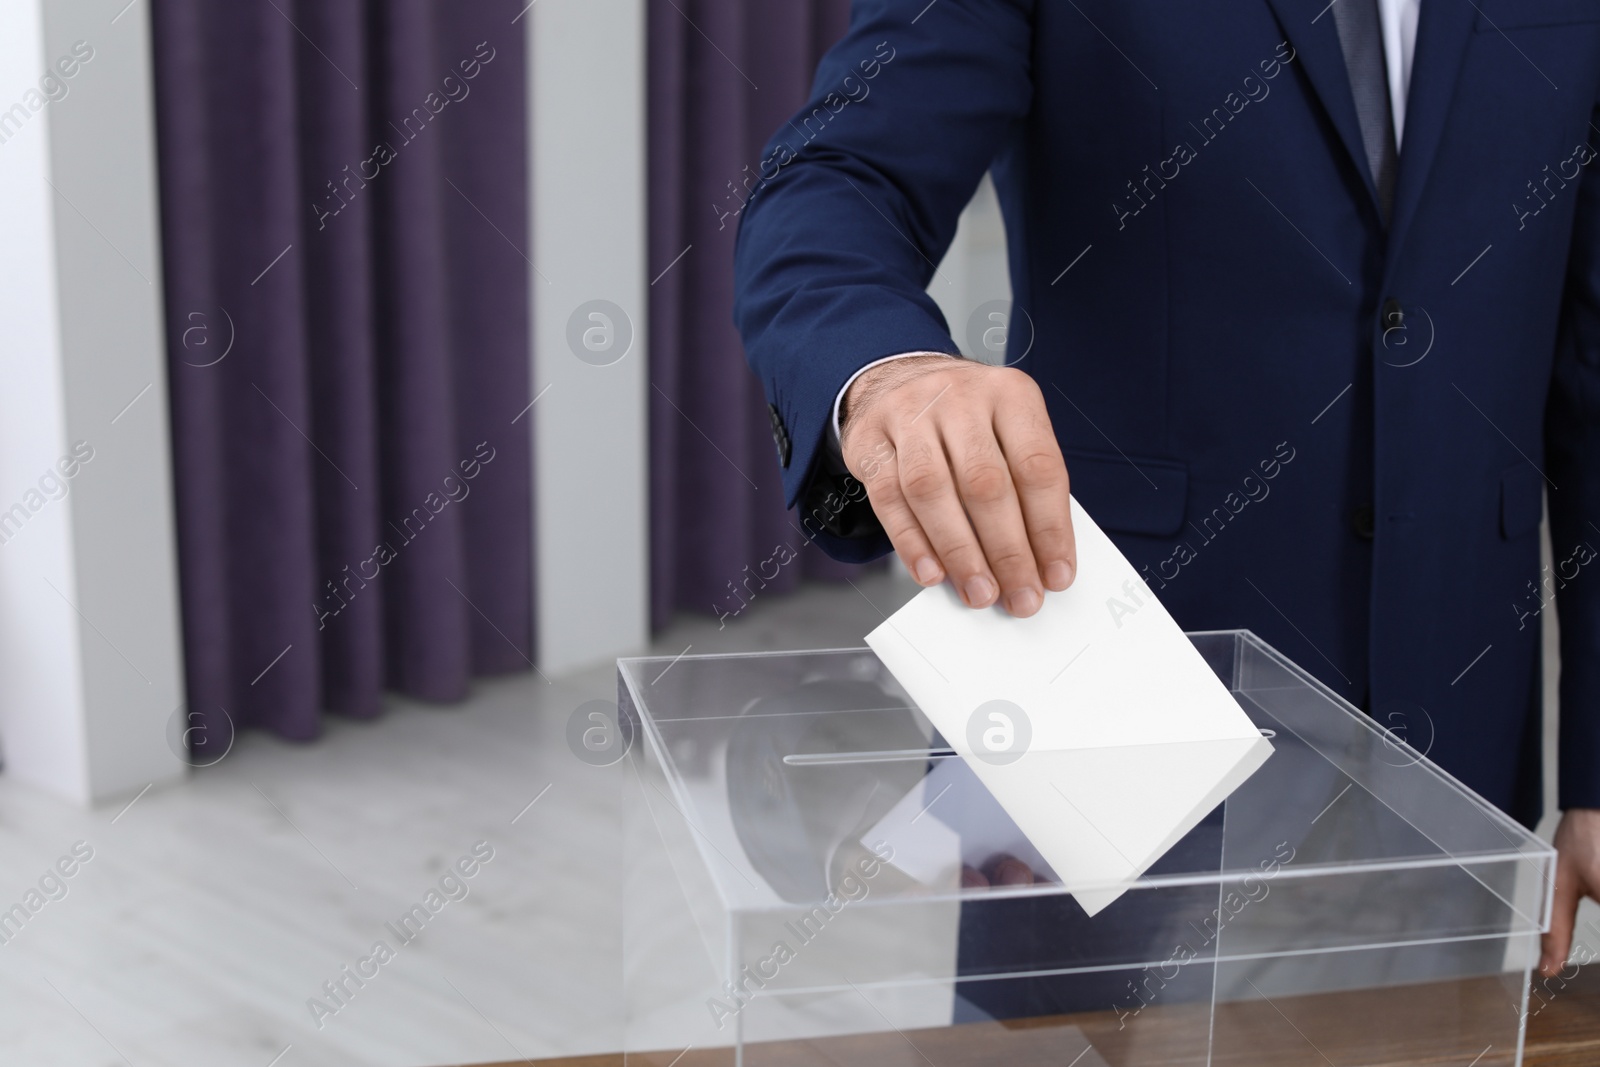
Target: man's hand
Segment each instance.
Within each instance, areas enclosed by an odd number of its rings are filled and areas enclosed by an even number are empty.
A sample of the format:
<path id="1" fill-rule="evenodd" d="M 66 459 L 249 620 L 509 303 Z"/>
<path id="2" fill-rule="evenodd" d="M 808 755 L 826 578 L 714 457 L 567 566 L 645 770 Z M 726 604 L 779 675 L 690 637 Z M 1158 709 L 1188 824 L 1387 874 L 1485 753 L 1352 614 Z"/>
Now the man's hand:
<path id="1" fill-rule="evenodd" d="M 915 356 L 884 363 L 859 376 L 846 393 L 841 411 L 841 445 L 846 466 L 866 487 L 870 503 L 898 553 L 920 584 L 931 587 L 949 575 L 966 605 L 985 608 L 1000 598 L 1006 610 L 1018 618 L 1033 615 L 1042 605 L 1044 588 L 1059 592 L 1072 583 L 1076 566 L 1067 471 L 1038 386 L 1025 372 L 944 356 Z"/>
<path id="2" fill-rule="evenodd" d="M 1584 895 L 1600 901 L 1600 809 L 1570 809 L 1563 814 L 1554 839 L 1557 855 L 1554 896 L 1550 931 L 1543 936 L 1540 971 L 1546 977 L 1554 976 L 1564 968 L 1570 952 L 1579 901 Z"/>

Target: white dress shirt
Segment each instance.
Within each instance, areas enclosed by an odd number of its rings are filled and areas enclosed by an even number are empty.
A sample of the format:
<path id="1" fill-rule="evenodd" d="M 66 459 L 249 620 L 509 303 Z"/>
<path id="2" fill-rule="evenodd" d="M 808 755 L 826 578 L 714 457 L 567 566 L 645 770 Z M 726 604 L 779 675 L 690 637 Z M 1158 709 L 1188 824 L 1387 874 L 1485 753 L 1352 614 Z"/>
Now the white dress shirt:
<path id="1" fill-rule="evenodd" d="M 1397 153 L 1402 141 L 1406 101 L 1413 60 L 1421 0 L 1377 0 L 1384 44 L 1389 90 Z M 859 375 L 881 363 L 912 356 L 949 354 L 915 351 L 894 354 L 871 362 L 853 374 L 837 394 L 833 410 L 829 443 L 836 455 L 839 451 L 840 411 L 844 396 Z"/>
<path id="2" fill-rule="evenodd" d="M 1377 0 L 1384 43 L 1391 104 L 1397 151 L 1402 140 L 1407 93 L 1410 79 L 1421 0 Z"/>

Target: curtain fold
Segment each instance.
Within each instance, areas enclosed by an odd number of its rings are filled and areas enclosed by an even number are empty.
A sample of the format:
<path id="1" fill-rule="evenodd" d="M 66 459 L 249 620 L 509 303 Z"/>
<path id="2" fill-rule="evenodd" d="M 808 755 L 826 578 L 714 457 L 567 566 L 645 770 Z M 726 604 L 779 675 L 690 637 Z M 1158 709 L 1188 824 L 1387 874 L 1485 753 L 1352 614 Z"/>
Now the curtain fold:
<path id="1" fill-rule="evenodd" d="M 231 737 L 232 727 L 260 726 L 292 739 L 316 737 L 324 709 L 362 718 L 379 714 L 385 688 L 436 702 L 463 698 L 473 674 L 530 669 L 532 652 L 530 435 L 527 417 L 513 423 L 529 399 L 525 67 L 521 3 L 492 0 L 448 7 L 421 0 L 157 0 L 153 12 L 169 364 L 188 705 L 209 746 Z"/>
<path id="2" fill-rule="evenodd" d="M 752 599 L 792 589 L 803 576 L 840 578 L 860 569 L 829 561 L 805 536 L 784 507 L 766 401 L 747 365 L 731 318 L 733 241 L 746 178 L 757 173 L 763 144 L 806 99 L 817 61 L 848 27 L 849 0 L 804 0 L 755 6 L 740 0 L 648 0 L 649 216 L 651 411 L 652 616 L 659 627 L 678 609 L 736 617 Z"/>

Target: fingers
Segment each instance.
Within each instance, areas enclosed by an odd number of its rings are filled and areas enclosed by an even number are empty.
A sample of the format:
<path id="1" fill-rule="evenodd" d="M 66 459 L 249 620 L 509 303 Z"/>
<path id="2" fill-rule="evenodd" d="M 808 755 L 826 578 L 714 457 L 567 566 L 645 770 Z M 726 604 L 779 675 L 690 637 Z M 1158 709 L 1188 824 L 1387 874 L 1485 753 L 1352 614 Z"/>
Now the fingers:
<path id="1" fill-rule="evenodd" d="M 1015 417 L 994 419 L 994 431 L 1011 472 L 1036 565 L 1047 589 L 1061 592 L 1071 584 L 1076 572 L 1075 540 L 1071 522 L 1068 471 L 1040 399 L 1036 416 L 1019 413 Z"/>
<path id="2" fill-rule="evenodd" d="M 981 872 L 991 885 L 1000 886 L 1034 884 L 1037 880 L 1029 865 L 1009 854 L 1000 854 L 990 859 Z"/>
<path id="3" fill-rule="evenodd" d="M 1042 606 L 1045 590 L 1064 591 L 1075 577 L 1076 557 L 1071 519 L 1068 474 L 1039 389 L 1023 372 L 941 357 L 911 357 L 875 367 L 859 377 L 848 394 L 843 433 L 847 464 L 865 484 L 872 507 L 911 573 L 925 586 L 949 579 L 966 605 L 979 609 L 999 602 L 1015 617 L 1033 616 Z"/>
<path id="4" fill-rule="evenodd" d="M 961 888 L 981 888 L 993 886 L 1027 885 L 1043 883 L 1052 880 L 1035 871 L 1025 862 L 1007 853 L 991 856 L 980 869 L 963 863 L 960 874 Z"/>
<path id="5" fill-rule="evenodd" d="M 950 459 L 960 496 L 989 567 L 998 582 L 1003 605 L 1013 616 L 1026 617 L 1036 613 L 1043 604 L 1043 588 L 1006 457 L 995 438 L 991 420 L 959 416 L 946 421 L 942 428 L 945 450 Z"/>
<path id="6" fill-rule="evenodd" d="M 991 606 L 1001 592 L 957 493 L 956 481 L 940 438 L 929 428 L 898 447 L 900 483 L 906 500 L 962 599 L 968 606 L 978 608 Z"/>
<path id="7" fill-rule="evenodd" d="M 1564 851 L 1558 849 L 1550 929 L 1542 938 L 1539 971 L 1546 977 L 1554 976 L 1564 968 L 1569 955 L 1579 902 L 1582 892 L 1577 866 Z"/>
<path id="8" fill-rule="evenodd" d="M 858 474 L 866 488 L 870 504 L 899 556 L 918 583 L 925 587 L 935 585 L 944 580 L 946 572 L 927 536 L 923 531 L 901 488 L 894 449 L 884 440 Z"/>

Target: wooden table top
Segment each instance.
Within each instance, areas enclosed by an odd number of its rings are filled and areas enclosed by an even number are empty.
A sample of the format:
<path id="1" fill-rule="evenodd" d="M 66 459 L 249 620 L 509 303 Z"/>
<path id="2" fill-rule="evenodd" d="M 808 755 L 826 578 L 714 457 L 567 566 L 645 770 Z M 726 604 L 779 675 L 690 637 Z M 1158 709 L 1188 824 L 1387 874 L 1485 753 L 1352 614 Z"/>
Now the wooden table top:
<path id="1" fill-rule="evenodd" d="M 1508 1067 L 1515 1049 L 1491 1047 L 1473 1032 L 1475 1025 L 1496 1036 L 1505 1033 L 1504 1014 L 1516 1011 L 1500 980 L 1474 979 L 1465 981 L 1219 1004 L 1215 1022 L 1218 1048 L 1249 1048 L 1216 1056 L 1212 1067 L 1325 1067 L 1329 1061 L 1316 1046 L 1335 1047 L 1334 1062 L 1343 1067 Z M 1206 1055 L 1192 1051 L 1197 1026 L 1203 1025 L 1207 1005 L 1174 1005 L 1124 1028 L 1113 1012 L 1075 1014 L 1003 1023 L 973 1023 L 946 1028 L 767 1043 L 760 1046 L 759 1067 L 929 1067 L 1028 1067 L 1035 1064 L 1063 1067 L 1063 1027 L 1076 1027 L 1110 1065 L 1127 1062 L 1135 1039 L 1139 1064 L 1203 1067 Z M 1590 967 L 1568 982 L 1547 982 L 1540 996 L 1530 998 L 1524 1067 L 1594 1067 L 1600 1063 L 1600 967 Z M 630 1055 L 627 1067 L 732 1067 L 731 1049 L 711 1049 Z M 624 1067 L 621 1053 L 486 1065 L 482 1067 Z M 1452 1032 L 1458 1038 L 1442 1049 L 1432 1036 Z"/>

